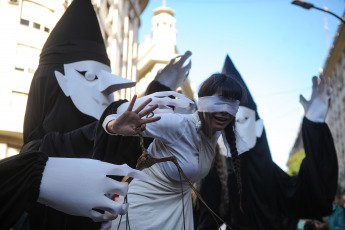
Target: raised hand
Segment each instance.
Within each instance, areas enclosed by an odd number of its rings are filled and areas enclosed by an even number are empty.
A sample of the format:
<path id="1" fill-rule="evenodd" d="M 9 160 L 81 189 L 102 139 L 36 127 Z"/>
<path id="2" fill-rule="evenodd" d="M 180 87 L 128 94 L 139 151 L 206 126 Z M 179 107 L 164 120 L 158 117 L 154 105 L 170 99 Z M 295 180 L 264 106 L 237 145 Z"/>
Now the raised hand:
<path id="1" fill-rule="evenodd" d="M 115 119 L 110 121 L 107 125 L 107 130 L 112 133 L 126 136 L 130 136 L 138 134 L 138 129 L 144 132 L 147 123 L 158 121 L 161 117 L 159 116 L 147 118 L 143 118 L 143 117 L 151 114 L 158 106 L 157 104 L 150 107 L 146 109 L 143 109 L 153 100 L 150 98 L 148 99 L 140 105 L 132 112 L 137 96 L 135 94 L 128 107 L 120 116 Z"/>
<path id="2" fill-rule="evenodd" d="M 309 101 L 305 99 L 301 94 L 300 97 L 300 102 L 302 105 L 304 109 L 305 115 L 308 119 L 314 122 L 323 122 L 325 121 L 328 110 L 330 96 L 331 92 L 331 88 L 327 86 L 327 85 L 323 76 L 321 74 L 320 78 L 314 76 L 312 79 L 313 84 L 312 89 L 312 93 L 311 97 Z"/>
<path id="3" fill-rule="evenodd" d="M 158 71 L 157 76 L 156 74 L 155 80 L 168 87 L 172 90 L 174 91 L 183 84 L 183 83 L 188 76 L 190 68 L 191 68 L 191 61 L 185 66 L 183 67 L 184 62 L 193 54 L 189 51 L 186 51 L 184 55 L 171 59 L 171 60 L 162 70 Z M 175 60 L 180 57 L 180 60 L 176 62 L 175 61 Z"/>
<path id="4" fill-rule="evenodd" d="M 133 178 L 137 178 L 143 180 L 147 180 L 148 176 L 143 172 L 133 169 L 126 165 L 116 165 L 92 159 L 74 158 L 57 158 L 51 157 L 48 160 L 42 177 L 38 202 L 49 206 L 55 209 L 66 213 L 72 215 L 88 217 L 96 221 L 105 221 L 115 219 L 118 215 L 122 215 L 126 213 L 128 209 L 128 204 L 118 203 L 108 198 L 103 194 L 117 194 L 125 196 L 128 191 L 128 183 L 116 181 L 106 176 L 108 175 L 127 176 Z"/>

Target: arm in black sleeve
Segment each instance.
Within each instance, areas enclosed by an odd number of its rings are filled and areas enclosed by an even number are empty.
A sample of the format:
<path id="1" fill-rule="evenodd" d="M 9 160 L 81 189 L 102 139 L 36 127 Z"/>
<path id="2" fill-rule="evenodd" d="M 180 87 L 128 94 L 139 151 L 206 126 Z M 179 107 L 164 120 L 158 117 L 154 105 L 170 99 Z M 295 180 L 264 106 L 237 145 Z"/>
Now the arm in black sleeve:
<path id="1" fill-rule="evenodd" d="M 146 90 L 145 95 L 151 94 L 157 92 L 166 91 L 170 91 L 172 90 L 168 87 L 162 84 L 157 81 L 152 81 L 148 86 Z"/>
<path id="2" fill-rule="evenodd" d="M 122 100 L 111 103 L 103 113 L 97 125 L 95 132 L 95 140 L 93 152 L 93 158 L 96 159 L 115 164 L 122 164 L 127 163 L 130 167 L 135 168 L 136 166 L 136 162 L 138 158 L 141 154 L 141 150 L 139 144 L 139 138 L 135 136 L 110 135 L 103 130 L 102 124 L 104 120 L 108 115 L 116 113 L 118 107 L 124 103 L 128 100 Z"/>
<path id="3" fill-rule="evenodd" d="M 45 135 L 41 141 L 39 151 L 43 152 L 50 157 L 80 158 L 91 158 L 93 150 L 94 142 L 94 134 L 96 125 L 99 124 L 95 121 L 84 126 L 72 131 L 64 133 L 56 132 L 52 132 Z"/>
<path id="4" fill-rule="evenodd" d="M 46 155 L 40 152 L 27 152 L 7 158 L 0 161 L 0 185 L 1 183 L 0 202 L 1 206 L 0 213 L 0 229 L 6 230 L 13 226 L 18 218 L 23 214 L 25 210 L 37 201 L 43 172 L 48 158 Z"/>
<path id="5" fill-rule="evenodd" d="M 292 177 L 288 179 L 282 179 L 281 182 L 285 182 L 284 187 L 280 184 L 284 194 L 287 198 L 282 206 L 286 208 L 285 211 L 289 215 L 293 214 L 295 216 L 299 218 L 317 218 L 331 214 L 332 208 L 332 204 L 336 193 L 338 177 L 338 167 L 337 156 L 332 136 L 330 131 L 326 123 L 315 123 L 305 118 L 304 118 L 302 126 L 302 134 L 304 147 L 306 156 L 301 165 L 299 173 L 296 177 Z"/>

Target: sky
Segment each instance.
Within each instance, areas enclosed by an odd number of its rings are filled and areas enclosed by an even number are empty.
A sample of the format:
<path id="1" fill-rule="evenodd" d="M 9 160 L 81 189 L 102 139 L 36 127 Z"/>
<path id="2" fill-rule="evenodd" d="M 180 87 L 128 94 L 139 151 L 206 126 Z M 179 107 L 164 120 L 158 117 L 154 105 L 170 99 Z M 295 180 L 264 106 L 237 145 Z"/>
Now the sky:
<path id="1" fill-rule="evenodd" d="M 221 71 L 226 55 L 229 55 L 234 64 L 242 76 L 257 105 L 259 116 L 263 119 L 273 160 L 278 165 L 285 171 L 290 151 L 295 141 L 303 116 L 303 109 L 299 102 L 300 93 L 309 100 L 311 95 L 312 77 L 319 74 L 323 67 L 339 25 L 341 21 L 330 14 L 314 9 L 307 10 L 292 4 L 290 0 L 166 0 L 166 6 L 172 8 L 175 12 L 177 35 L 177 49 L 181 55 L 188 49 L 192 52 L 192 67 L 188 78 L 193 88 L 197 91 L 203 81 L 212 74 Z M 163 0 L 150 0 L 141 17 L 141 26 L 139 30 L 139 42 L 144 42 L 145 36 L 151 34 L 153 10 L 163 4 Z M 345 15 L 345 0 L 309 0 L 309 2 L 320 8 L 326 7 L 330 11 L 339 16 Z"/>

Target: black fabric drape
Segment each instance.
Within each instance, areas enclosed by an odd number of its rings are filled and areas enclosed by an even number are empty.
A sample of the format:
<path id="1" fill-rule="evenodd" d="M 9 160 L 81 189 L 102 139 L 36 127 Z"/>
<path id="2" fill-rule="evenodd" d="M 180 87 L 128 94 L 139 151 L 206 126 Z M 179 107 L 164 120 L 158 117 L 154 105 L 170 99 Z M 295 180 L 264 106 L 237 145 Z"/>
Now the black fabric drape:
<path id="1" fill-rule="evenodd" d="M 332 211 L 332 204 L 336 193 L 338 178 L 338 165 L 336 151 L 331 133 L 326 123 L 315 123 L 310 121 L 304 117 L 302 128 L 302 135 L 306 157 L 302 162 L 298 175 L 294 177 L 289 177 L 276 165 L 275 172 L 278 189 L 278 200 L 280 205 L 280 209 L 288 216 L 299 218 L 317 219 L 329 215 Z"/>
<path id="2" fill-rule="evenodd" d="M 64 72 L 61 64 L 56 65 L 40 65 L 36 71 L 30 87 L 24 120 L 23 135 L 25 144 L 33 140 L 38 140 L 44 137 L 45 134 L 52 132 L 69 132 L 95 121 L 96 119 L 80 112 L 73 103 L 70 97 L 65 96 L 58 83 L 55 76 L 54 71 Z"/>
<path id="3" fill-rule="evenodd" d="M 231 202 L 230 212 L 226 221 L 235 229 L 262 230 L 280 230 L 291 229 L 291 226 L 285 223 L 297 223 L 297 219 L 302 218 L 318 218 L 329 215 L 332 209 L 332 203 L 336 193 L 338 177 L 338 166 L 337 157 L 332 136 L 326 123 L 315 123 L 304 118 L 302 126 L 302 135 L 306 156 L 301 165 L 298 176 L 289 176 L 278 166 L 272 161 L 265 130 L 260 138 L 258 138 L 256 146 L 247 152 L 241 155 L 242 200 L 243 213 L 240 211 L 238 189 L 234 172 L 230 160 L 228 163 L 228 181 L 229 195 Z M 208 188 L 208 184 L 203 184 L 201 188 Z M 213 192 L 207 195 L 212 196 L 215 192 Z"/>
<path id="4" fill-rule="evenodd" d="M 135 169 L 137 159 L 141 154 L 141 150 L 138 137 L 127 137 L 115 135 L 113 136 L 106 133 L 102 127 L 102 123 L 106 115 L 116 112 L 118 107 L 127 100 L 121 100 L 112 103 L 104 112 L 100 121 L 86 120 L 79 121 L 78 125 L 88 123 L 81 127 L 68 131 L 64 128 L 59 126 L 61 119 L 68 119 L 65 117 L 58 117 L 55 124 L 44 125 L 45 129 L 36 138 L 32 138 L 30 142 L 26 143 L 22 148 L 21 152 L 24 154 L 29 151 L 39 151 L 45 155 L 50 157 L 87 158 L 92 158 L 116 164 L 127 164 Z M 97 223 L 88 218 L 69 215 L 53 209 L 44 205 L 36 203 L 27 208 L 28 216 L 25 223 L 30 223 L 30 230 L 73 230 L 77 229 L 90 230 L 99 230 L 101 223 Z M 165 90 L 166 87 L 157 82 L 153 81 L 148 92 L 149 93 Z M 151 143 L 152 139 L 145 139 L 146 147 Z M 58 132 L 52 132 L 44 133 L 51 129 L 58 129 Z M 49 123 L 54 123 L 49 117 L 44 119 Z M 44 123 L 38 119 L 33 119 L 33 122 Z M 33 126 L 30 125 L 28 130 L 32 130 Z M 23 225 L 15 229 L 23 229 Z M 33 133 L 39 133 L 34 130 Z M 27 119 L 31 119 L 29 116 Z"/>
<path id="5" fill-rule="evenodd" d="M 26 209 L 36 202 L 39 194 L 39 190 L 43 172 L 46 162 L 49 159 L 45 155 L 39 152 L 27 152 L 24 154 L 17 155 L 1 160 L 0 163 L 0 182 L 1 186 L 0 195 L 0 202 L 1 206 L 0 211 L 0 229 L 5 230 L 10 229 Z"/>
<path id="6" fill-rule="evenodd" d="M 23 146 L 21 155 L 26 153 L 22 151 L 38 150 L 46 156 L 53 157 L 82 158 L 91 158 L 94 141 L 94 131 L 97 121 L 96 121 L 77 129 L 67 133 L 59 132 L 52 132 L 47 134 L 40 140 L 35 140 L 30 142 Z M 24 219 L 29 226 L 25 225 L 17 225 L 15 230 L 21 230 L 29 227 L 30 230 L 70 230 L 74 229 L 93 230 L 100 229 L 101 223 L 95 222 L 89 218 L 69 215 L 36 202 L 34 204 L 26 209 L 27 215 Z"/>

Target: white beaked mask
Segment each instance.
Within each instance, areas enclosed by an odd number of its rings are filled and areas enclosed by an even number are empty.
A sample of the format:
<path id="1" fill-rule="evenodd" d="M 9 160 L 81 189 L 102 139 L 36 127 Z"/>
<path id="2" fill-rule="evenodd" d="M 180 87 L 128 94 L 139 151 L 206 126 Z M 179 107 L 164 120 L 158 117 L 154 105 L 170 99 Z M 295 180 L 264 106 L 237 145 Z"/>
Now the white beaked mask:
<path id="1" fill-rule="evenodd" d="M 100 120 L 101 115 L 108 105 L 114 101 L 114 97 L 112 93 L 123 88 L 133 87 L 136 83 L 111 73 L 110 67 L 102 63 L 91 60 L 87 60 L 66 64 L 64 64 L 64 69 L 65 75 L 57 71 L 55 73 L 56 78 L 62 90 L 67 97 L 71 97 L 72 101 L 79 111 Z"/>
<path id="2" fill-rule="evenodd" d="M 240 106 L 236 115 L 236 129 L 239 134 L 239 135 L 247 144 L 250 150 L 251 149 L 256 145 L 257 138 L 262 136 L 263 128 L 263 120 L 261 119 L 256 120 L 256 116 L 255 111 L 246 107 L 242 106 Z"/>
<path id="3" fill-rule="evenodd" d="M 219 146 L 220 150 L 220 153 L 225 156 L 230 157 L 232 156 L 229 144 L 226 139 L 226 135 L 224 131 L 225 130 L 221 131 L 222 135 L 221 134 L 217 142 Z M 250 149 L 247 144 L 240 136 L 236 129 L 233 131 L 235 132 L 236 140 L 236 145 L 237 151 L 239 155 L 249 150 Z"/>

